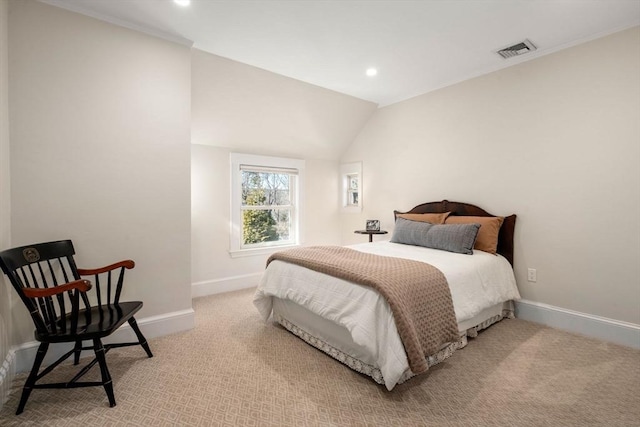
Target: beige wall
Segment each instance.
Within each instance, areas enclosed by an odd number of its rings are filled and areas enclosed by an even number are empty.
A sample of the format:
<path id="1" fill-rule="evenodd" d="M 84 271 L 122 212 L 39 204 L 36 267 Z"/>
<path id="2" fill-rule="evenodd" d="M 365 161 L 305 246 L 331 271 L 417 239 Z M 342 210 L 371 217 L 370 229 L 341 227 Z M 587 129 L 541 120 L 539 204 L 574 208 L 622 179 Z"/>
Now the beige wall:
<path id="1" fill-rule="evenodd" d="M 376 108 L 376 104 L 325 89 L 306 83 L 194 49 L 192 56 L 192 143 L 229 148 L 237 152 L 301 158 L 309 158 L 337 160 L 352 141 Z"/>
<path id="2" fill-rule="evenodd" d="M 446 199 L 473 203 L 499 216 L 517 213 L 515 265 L 516 276 L 523 298 L 584 313 L 640 324 L 640 70 L 640 31 L 638 27 L 380 109 L 364 128 L 342 159 L 346 161 L 363 160 L 365 203 L 362 215 L 343 216 L 343 243 L 361 241 L 351 232 L 367 218 L 381 218 L 383 227 L 391 230 L 393 222 L 392 209 L 406 210 L 422 202 Z M 538 283 L 526 282 L 526 267 L 537 268 Z"/>
<path id="3" fill-rule="evenodd" d="M 190 309 L 190 49 L 185 47 L 30 0 L 11 1 L 10 32 L 10 99 L 12 245 L 68 238 L 74 239 L 79 266 L 94 267 L 127 258 L 135 259 L 137 266 L 130 274 L 122 298 L 145 301 L 139 318 Z M 16 342 L 32 341 L 32 324 L 21 311 Z"/>
<path id="4" fill-rule="evenodd" d="M 10 153 L 9 145 L 8 90 L 8 1 L 0 0 L 0 251 L 9 247 L 11 243 L 10 222 L 10 178 L 9 157 Z M 9 351 L 11 346 L 16 343 L 11 341 L 11 330 L 12 326 L 11 311 L 11 290 L 8 282 L 4 277 L 0 281 L 0 365 L 11 358 Z M 0 375 L 0 407 L 7 395 L 13 374 L 4 369 Z"/>
<path id="5" fill-rule="evenodd" d="M 268 255 L 231 258 L 229 254 L 230 212 L 230 178 L 229 149 L 225 148 L 193 144 L 192 150 L 192 278 L 194 283 L 228 279 L 233 277 L 263 272 Z M 306 197 L 304 226 L 302 241 L 306 244 L 340 244 L 340 236 L 338 217 L 338 172 L 336 162 L 324 160 L 308 159 L 305 165 L 305 191 Z"/>
<path id="6" fill-rule="evenodd" d="M 196 284 L 216 282 L 210 290 L 221 289 L 235 277 L 262 273 L 267 255 L 231 259 L 229 252 L 230 214 L 230 181 L 229 156 L 230 152 L 298 158 L 306 160 L 305 179 L 305 224 L 301 238 L 305 244 L 340 244 L 339 205 L 339 157 L 376 109 L 375 104 L 193 49 L 192 60 L 192 222 L 192 280 Z M 246 285 L 253 282 L 242 279 Z"/>

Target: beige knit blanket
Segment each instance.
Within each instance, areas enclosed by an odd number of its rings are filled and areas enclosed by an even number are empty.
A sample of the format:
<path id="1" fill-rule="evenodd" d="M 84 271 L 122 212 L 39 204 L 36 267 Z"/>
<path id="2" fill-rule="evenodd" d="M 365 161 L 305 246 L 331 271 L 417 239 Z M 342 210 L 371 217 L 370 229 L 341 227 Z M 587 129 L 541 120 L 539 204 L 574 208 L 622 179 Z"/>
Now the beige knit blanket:
<path id="1" fill-rule="evenodd" d="M 460 338 L 449 288 L 446 279 L 440 270 L 428 264 L 412 260 L 375 255 L 337 246 L 315 246 L 282 251 L 272 254 L 267 261 L 267 267 L 272 260 L 278 260 L 299 265 L 316 271 L 373 288 L 385 297 L 392 311 L 398 332 L 407 354 L 410 368 L 414 374 L 420 374 L 428 370 L 427 357 L 436 353 L 447 343 L 456 341 Z"/>

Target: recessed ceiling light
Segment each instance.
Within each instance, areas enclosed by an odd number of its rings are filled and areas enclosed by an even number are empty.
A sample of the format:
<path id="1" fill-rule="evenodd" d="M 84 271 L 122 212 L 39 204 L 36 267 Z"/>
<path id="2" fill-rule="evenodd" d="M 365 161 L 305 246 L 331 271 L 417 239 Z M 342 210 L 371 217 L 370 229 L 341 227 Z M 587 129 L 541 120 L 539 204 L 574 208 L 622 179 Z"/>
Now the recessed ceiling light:
<path id="1" fill-rule="evenodd" d="M 366 70 L 366 75 L 369 76 L 373 76 L 377 75 L 377 69 L 373 68 L 370 68 Z"/>
<path id="2" fill-rule="evenodd" d="M 181 6 L 185 7 L 190 5 L 191 0 L 174 0 L 175 3 Z"/>

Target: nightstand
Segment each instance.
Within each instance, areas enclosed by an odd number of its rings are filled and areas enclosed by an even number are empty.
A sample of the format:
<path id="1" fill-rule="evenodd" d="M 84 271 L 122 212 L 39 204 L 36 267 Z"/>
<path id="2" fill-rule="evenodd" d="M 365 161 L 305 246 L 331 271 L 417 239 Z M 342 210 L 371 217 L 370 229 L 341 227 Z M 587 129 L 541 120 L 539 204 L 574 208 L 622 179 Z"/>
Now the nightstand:
<path id="1" fill-rule="evenodd" d="M 368 234 L 369 236 L 369 242 L 372 242 L 373 237 L 372 237 L 374 234 L 379 235 L 383 234 L 387 234 L 389 232 L 382 230 L 378 231 L 362 230 L 357 230 L 353 232 L 357 234 Z"/>

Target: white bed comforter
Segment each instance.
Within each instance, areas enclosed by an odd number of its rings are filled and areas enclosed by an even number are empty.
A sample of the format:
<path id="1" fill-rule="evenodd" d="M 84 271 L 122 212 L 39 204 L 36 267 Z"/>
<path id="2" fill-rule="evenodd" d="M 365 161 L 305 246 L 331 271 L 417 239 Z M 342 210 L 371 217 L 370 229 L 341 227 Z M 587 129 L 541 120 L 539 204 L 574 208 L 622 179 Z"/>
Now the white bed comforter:
<path id="1" fill-rule="evenodd" d="M 301 267 L 275 260 L 270 264 L 262 278 L 254 297 L 254 304 L 266 322 L 271 315 L 274 297 L 295 302 L 316 314 L 341 325 L 349 331 L 354 342 L 365 349 L 382 373 L 387 389 L 391 390 L 408 368 L 407 358 L 388 304 L 380 294 L 371 288 L 355 284 Z M 456 318 L 459 323 L 472 318 L 486 308 L 502 302 L 520 298 L 511 266 L 505 258 L 475 250 L 473 255 L 465 255 L 415 246 L 384 242 L 375 242 L 348 246 L 353 249 L 379 255 L 406 258 L 430 263 L 442 271 L 450 287 Z"/>

